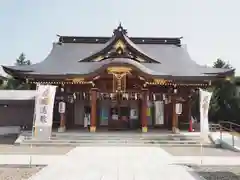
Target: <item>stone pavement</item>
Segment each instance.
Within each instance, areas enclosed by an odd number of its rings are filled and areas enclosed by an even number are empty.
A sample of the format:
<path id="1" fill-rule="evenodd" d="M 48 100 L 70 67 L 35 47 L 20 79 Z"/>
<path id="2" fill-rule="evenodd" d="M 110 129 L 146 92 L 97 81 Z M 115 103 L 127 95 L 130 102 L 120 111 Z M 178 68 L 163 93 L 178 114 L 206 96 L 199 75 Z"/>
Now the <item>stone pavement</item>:
<path id="1" fill-rule="evenodd" d="M 171 165 L 173 162 L 173 157 L 166 152 L 160 148 L 148 147 L 77 147 L 66 155 L 64 158 L 56 163 L 50 165 L 29 179 L 30 180 L 54 179 L 59 180 L 131 180 L 157 180 L 161 179 L 182 180 L 193 180 L 197 178 L 188 172 L 186 168 L 178 165 Z"/>
<path id="2" fill-rule="evenodd" d="M 0 165 L 26 165 L 30 164 L 35 165 L 47 165 L 53 163 L 54 163 L 59 160 L 62 159 L 63 155 L 0 155 Z"/>
<path id="3" fill-rule="evenodd" d="M 186 179 L 184 180 L 196 179 L 195 175 L 193 175 L 187 167 L 181 166 L 182 164 L 205 165 L 240 165 L 240 156 L 173 156 L 161 148 L 157 147 L 77 147 L 65 155 L 0 155 L 0 165 L 9 164 L 13 164 L 26 165 L 31 163 L 33 165 L 49 165 L 32 177 L 31 180 L 50 179 L 64 180 L 87 179 L 85 180 L 98 179 L 104 180 L 113 179 L 125 180 L 132 179 L 138 180 L 139 179 L 174 179 Z"/>
<path id="4" fill-rule="evenodd" d="M 69 146 L 33 146 L 22 146 L 8 145 L 4 145 L 0 144 L 0 155 L 4 155 L 8 154 L 15 155 L 27 155 L 31 154 L 40 155 L 63 155 L 67 153 L 75 147 Z"/>
<path id="5" fill-rule="evenodd" d="M 202 150 L 201 147 L 193 147 L 175 146 L 162 146 L 160 147 L 169 153 L 174 156 L 216 156 L 223 157 L 236 156 L 240 156 L 240 154 L 239 152 L 235 152 L 227 149 L 218 148 L 214 147 L 204 147 Z"/>

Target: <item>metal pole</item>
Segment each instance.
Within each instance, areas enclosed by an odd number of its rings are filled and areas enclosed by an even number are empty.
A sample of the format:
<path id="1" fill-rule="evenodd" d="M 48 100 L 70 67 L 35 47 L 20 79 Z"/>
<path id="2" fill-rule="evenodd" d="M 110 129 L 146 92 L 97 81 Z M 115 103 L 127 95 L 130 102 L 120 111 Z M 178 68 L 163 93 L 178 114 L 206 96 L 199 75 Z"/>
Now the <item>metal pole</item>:
<path id="1" fill-rule="evenodd" d="M 234 134 L 232 134 L 232 146 L 234 147 L 235 146 L 235 142 L 233 141 L 235 141 L 234 136 Z"/>
<path id="2" fill-rule="evenodd" d="M 201 146 L 200 144 L 201 152 L 201 163 L 200 163 L 202 166 L 203 162 L 203 144 L 205 136 L 204 127 L 205 121 L 204 123 L 205 119 L 204 120 L 203 115 L 200 114 L 200 125 L 201 137 L 202 135 L 201 140 Z M 201 125 L 201 120 L 202 122 L 202 128 Z M 200 113 L 203 113 L 201 111 L 200 109 Z M 201 107 L 201 103 L 200 101 L 200 105 Z"/>
<path id="3" fill-rule="evenodd" d="M 203 165 L 203 144 L 202 139 L 200 144 L 201 148 L 201 159 L 200 164 Z"/>
<path id="4" fill-rule="evenodd" d="M 220 124 L 220 139 L 222 143 L 222 126 Z"/>
<path id="5" fill-rule="evenodd" d="M 35 128 L 36 114 L 36 97 L 35 95 L 35 99 L 34 112 L 33 122 L 32 129 L 32 135 L 31 140 L 31 142 L 33 138 L 35 134 Z M 29 165 L 31 168 L 32 164 L 32 154 L 30 154 Z M 37 84 L 36 88 L 36 92 L 38 92 L 39 86 L 39 84 Z M 33 146 L 32 142 L 30 144 L 31 153 L 32 151 Z"/>

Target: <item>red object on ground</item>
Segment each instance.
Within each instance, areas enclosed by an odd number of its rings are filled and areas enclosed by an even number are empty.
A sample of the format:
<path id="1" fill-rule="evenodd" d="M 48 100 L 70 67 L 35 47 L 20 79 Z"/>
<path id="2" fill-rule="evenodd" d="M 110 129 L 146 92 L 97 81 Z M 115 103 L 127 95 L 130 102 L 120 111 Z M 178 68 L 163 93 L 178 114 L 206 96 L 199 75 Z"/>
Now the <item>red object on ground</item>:
<path id="1" fill-rule="evenodd" d="M 189 127 L 188 131 L 191 132 L 193 132 L 193 122 L 191 118 L 189 122 Z"/>

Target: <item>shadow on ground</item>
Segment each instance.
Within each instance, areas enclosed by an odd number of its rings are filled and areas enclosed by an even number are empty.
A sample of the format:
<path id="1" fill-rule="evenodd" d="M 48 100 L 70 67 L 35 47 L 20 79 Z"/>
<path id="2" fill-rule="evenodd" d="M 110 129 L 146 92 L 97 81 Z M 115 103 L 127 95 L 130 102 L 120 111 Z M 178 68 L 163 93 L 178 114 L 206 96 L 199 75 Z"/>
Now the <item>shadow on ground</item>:
<path id="1" fill-rule="evenodd" d="M 200 172 L 202 171 L 196 173 L 200 174 L 199 175 L 207 180 L 240 180 L 240 176 L 237 175 L 233 173 L 228 171 L 224 172 L 223 171 L 221 172 Z"/>
<path id="2" fill-rule="evenodd" d="M 195 173 L 199 175 L 201 177 L 207 180 L 240 180 L 240 166 L 208 166 L 202 165 L 204 166 L 191 165 L 187 165 L 187 167 L 191 168 L 194 172 Z"/>
<path id="3" fill-rule="evenodd" d="M 18 136 L 18 134 L 13 134 L 9 135 L 0 135 L 0 144 L 7 144 L 11 145 L 14 144 L 14 143 L 16 140 Z"/>

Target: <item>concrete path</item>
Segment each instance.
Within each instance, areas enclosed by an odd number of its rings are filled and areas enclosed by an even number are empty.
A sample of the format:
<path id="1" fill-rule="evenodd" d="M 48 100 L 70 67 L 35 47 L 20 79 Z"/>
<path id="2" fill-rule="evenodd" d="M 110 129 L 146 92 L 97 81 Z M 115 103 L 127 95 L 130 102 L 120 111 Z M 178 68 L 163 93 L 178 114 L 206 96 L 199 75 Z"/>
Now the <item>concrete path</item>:
<path id="1" fill-rule="evenodd" d="M 187 156 L 175 156 L 173 162 L 177 164 L 189 164 L 206 165 L 210 165 L 217 166 L 215 165 L 222 166 L 239 166 L 240 164 L 240 156 L 230 156 L 226 157 L 222 156 Z"/>
<path id="2" fill-rule="evenodd" d="M 211 165 L 240 165 L 240 156 L 174 156 L 170 155 L 164 151 L 161 150 L 161 148 L 155 148 L 150 147 L 150 149 L 156 149 L 156 153 L 153 154 L 159 154 L 163 152 L 165 153 L 165 155 L 159 155 L 155 158 L 160 159 L 161 163 L 168 162 L 166 163 L 175 164 L 194 164 Z M 57 162 L 62 161 L 64 158 L 69 157 L 69 154 L 65 155 L 37 155 L 33 154 L 31 155 L 0 155 L 0 165 L 27 165 L 31 163 L 33 165 L 46 165 L 53 164 Z M 113 148 L 111 147 L 105 147 L 109 150 Z M 159 156 L 162 158 L 161 159 L 157 157 Z M 92 149 L 94 147 L 88 147 Z M 96 150 L 98 150 L 98 147 L 96 147 Z M 130 148 L 128 147 L 124 147 L 128 149 Z M 80 155 L 76 155 L 77 158 Z M 167 160 L 166 158 L 165 156 L 167 156 Z M 137 154 L 134 155 L 137 156 Z M 85 147 L 80 147 L 83 148 Z M 140 153 L 139 156 L 141 155 Z"/>
<path id="3" fill-rule="evenodd" d="M 0 165 L 26 165 L 30 164 L 35 165 L 46 165 L 57 162 L 65 156 L 57 155 L 0 155 Z"/>
<path id="4" fill-rule="evenodd" d="M 173 157 L 166 152 L 160 148 L 148 147 L 81 147 L 77 147 L 66 155 L 63 159 L 54 164 L 52 164 L 33 176 L 30 180 L 54 179 L 59 180 L 131 180 L 157 180 L 161 179 L 182 180 L 192 180 L 196 179 L 193 175 L 188 172 L 186 168 L 176 165 L 171 165 L 173 162 Z"/>
<path id="5" fill-rule="evenodd" d="M 164 179 L 179 180 L 177 179 L 192 180 L 197 178 L 190 170 L 178 164 L 182 164 L 213 165 L 240 165 L 240 156 L 194 156 L 173 156 L 162 149 L 157 147 L 77 147 L 65 155 L 0 155 L 0 164 L 6 165 L 7 164 L 13 164 L 26 165 L 31 163 L 33 165 L 49 165 L 30 179 L 31 180 L 53 179 L 60 180 L 73 180 L 77 179 L 88 180 L 106 180 L 110 179 L 126 180 L 131 179 L 139 180 L 143 179 L 145 180 Z"/>

